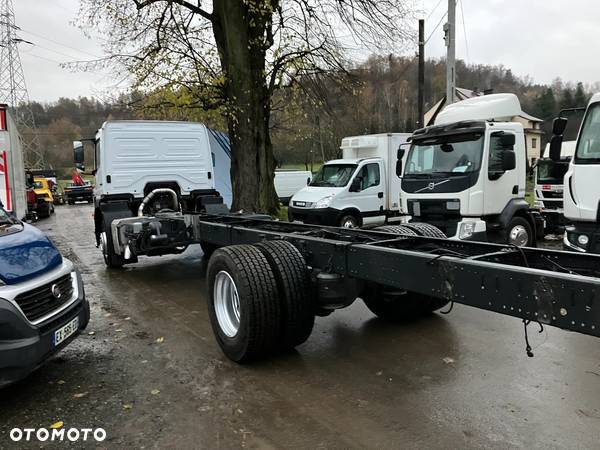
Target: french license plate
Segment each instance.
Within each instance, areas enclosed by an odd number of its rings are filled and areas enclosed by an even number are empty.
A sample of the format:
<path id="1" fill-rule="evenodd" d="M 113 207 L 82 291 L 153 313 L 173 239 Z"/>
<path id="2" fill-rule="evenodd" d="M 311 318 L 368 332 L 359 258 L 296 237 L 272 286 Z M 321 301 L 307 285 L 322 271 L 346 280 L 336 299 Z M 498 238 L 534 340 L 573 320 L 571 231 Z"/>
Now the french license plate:
<path id="1" fill-rule="evenodd" d="M 79 319 L 80 318 L 76 317 L 65 325 L 58 329 L 54 332 L 53 343 L 54 348 L 57 346 L 75 333 L 76 333 L 79 327 Z"/>

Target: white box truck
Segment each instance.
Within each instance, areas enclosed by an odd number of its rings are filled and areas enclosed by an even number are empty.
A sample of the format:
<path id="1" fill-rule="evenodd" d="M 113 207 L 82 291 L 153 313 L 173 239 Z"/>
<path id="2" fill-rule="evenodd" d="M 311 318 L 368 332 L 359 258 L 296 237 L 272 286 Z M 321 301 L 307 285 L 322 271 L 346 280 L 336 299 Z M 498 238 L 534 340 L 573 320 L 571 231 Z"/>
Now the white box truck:
<path id="1" fill-rule="evenodd" d="M 103 124 L 92 141 L 95 149 L 94 170 L 96 181 L 94 193 L 96 244 L 102 248 L 107 265 L 117 267 L 137 260 L 136 254 L 123 254 L 113 251 L 113 237 L 110 231 L 112 222 L 124 218 L 146 214 L 158 214 L 175 211 L 194 212 L 223 211 L 227 208 L 217 186 L 228 188 L 229 202 L 231 197 L 230 168 L 230 157 L 225 150 L 229 146 L 225 135 L 215 133 L 199 122 L 139 121 L 110 121 Z M 74 159 L 76 164 L 83 166 L 83 145 L 77 140 L 74 144 Z M 180 253 L 186 249 L 176 246 L 170 247 L 168 242 L 164 242 L 157 254 Z"/>
<path id="2" fill-rule="evenodd" d="M 0 200 L 4 206 L 5 210 L 14 214 L 17 218 L 21 219 L 25 217 L 27 212 L 26 185 L 25 173 L 22 150 L 16 124 L 9 113 L 7 105 L 0 104 Z"/>
<path id="3" fill-rule="evenodd" d="M 350 228 L 368 225 L 373 226 L 385 223 L 390 219 L 398 218 L 404 214 L 400 204 L 400 193 L 401 173 L 396 170 L 402 166 L 397 164 L 399 147 L 410 137 L 410 133 L 386 133 L 379 134 L 347 137 L 343 139 L 340 147 L 344 158 L 330 161 L 323 165 L 308 185 L 299 191 L 292 197 L 288 210 L 289 221 L 300 221 L 306 223 L 345 227 Z"/>

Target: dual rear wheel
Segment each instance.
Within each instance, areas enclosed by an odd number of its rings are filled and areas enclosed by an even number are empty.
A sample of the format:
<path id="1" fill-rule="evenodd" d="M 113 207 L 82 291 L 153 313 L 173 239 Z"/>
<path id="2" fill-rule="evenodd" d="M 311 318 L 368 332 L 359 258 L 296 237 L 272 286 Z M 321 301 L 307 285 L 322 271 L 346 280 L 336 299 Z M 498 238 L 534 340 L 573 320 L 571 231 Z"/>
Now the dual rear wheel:
<path id="1" fill-rule="evenodd" d="M 209 311 L 212 328 L 222 351 L 232 360 L 240 363 L 247 362 L 279 352 L 288 350 L 306 341 L 312 331 L 315 317 L 315 303 L 310 291 L 310 280 L 307 266 L 300 252 L 290 243 L 283 241 L 271 241 L 253 245 L 237 245 L 217 249 L 210 259 L 208 267 Z"/>

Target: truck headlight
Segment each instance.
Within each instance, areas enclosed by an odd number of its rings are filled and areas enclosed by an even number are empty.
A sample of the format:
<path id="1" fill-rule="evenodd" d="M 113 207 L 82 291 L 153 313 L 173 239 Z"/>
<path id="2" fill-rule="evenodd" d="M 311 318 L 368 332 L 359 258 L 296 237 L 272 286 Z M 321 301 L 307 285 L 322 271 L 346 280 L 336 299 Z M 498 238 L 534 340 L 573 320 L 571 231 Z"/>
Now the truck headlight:
<path id="1" fill-rule="evenodd" d="M 328 208 L 333 198 L 332 194 L 323 198 L 319 200 L 313 204 L 313 208 L 317 209 L 322 208 Z"/>
<path id="2" fill-rule="evenodd" d="M 583 234 L 578 236 L 577 241 L 579 244 L 585 247 L 588 243 L 589 241 L 589 237 L 586 235 Z"/>
<path id="3" fill-rule="evenodd" d="M 459 233 L 459 239 L 463 240 L 466 239 L 470 238 L 474 234 L 475 228 L 475 223 L 473 222 L 464 222 L 460 224 Z"/>

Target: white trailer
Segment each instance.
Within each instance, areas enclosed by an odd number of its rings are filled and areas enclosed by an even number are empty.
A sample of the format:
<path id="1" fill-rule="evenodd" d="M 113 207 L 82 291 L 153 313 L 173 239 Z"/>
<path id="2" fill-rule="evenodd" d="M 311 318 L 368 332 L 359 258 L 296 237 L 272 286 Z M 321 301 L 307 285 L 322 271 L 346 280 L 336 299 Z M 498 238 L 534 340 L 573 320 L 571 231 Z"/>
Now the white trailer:
<path id="1" fill-rule="evenodd" d="M 316 224 L 340 226 L 351 228 L 366 225 L 380 225 L 391 219 L 400 217 L 405 213 L 401 208 L 400 196 L 401 170 L 402 164 L 398 165 L 398 154 L 400 147 L 411 135 L 407 133 L 386 133 L 380 134 L 347 137 L 341 140 L 341 147 L 344 158 L 330 161 L 322 166 L 309 185 L 299 191 L 292 197 L 288 211 L 289 220 Z"/>
<path id="2" fill-rule="evenodd" d="M 27 210 L 26 189 L 25 172 L 23 160 L 23 154 L 19 136 L 15 122 L 8 111 L 8 106 L 1 104 L 0 107 L 0 200 L 6 210 L 13 213 L 20 219 L 25 217 Z"/>

